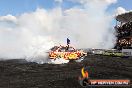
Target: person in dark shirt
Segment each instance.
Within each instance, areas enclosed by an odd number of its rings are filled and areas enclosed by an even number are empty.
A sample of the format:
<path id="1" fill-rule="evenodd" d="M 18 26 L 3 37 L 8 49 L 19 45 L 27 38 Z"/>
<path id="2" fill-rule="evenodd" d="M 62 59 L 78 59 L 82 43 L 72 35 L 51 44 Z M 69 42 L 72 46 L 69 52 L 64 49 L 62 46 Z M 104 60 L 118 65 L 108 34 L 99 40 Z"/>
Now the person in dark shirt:
<path id="1" fill-rule="evenodd" d="M 67 45 L 66 50 L 70 49 L 69 48 L 70 40 L 71 39 L 67 38 Z"/>

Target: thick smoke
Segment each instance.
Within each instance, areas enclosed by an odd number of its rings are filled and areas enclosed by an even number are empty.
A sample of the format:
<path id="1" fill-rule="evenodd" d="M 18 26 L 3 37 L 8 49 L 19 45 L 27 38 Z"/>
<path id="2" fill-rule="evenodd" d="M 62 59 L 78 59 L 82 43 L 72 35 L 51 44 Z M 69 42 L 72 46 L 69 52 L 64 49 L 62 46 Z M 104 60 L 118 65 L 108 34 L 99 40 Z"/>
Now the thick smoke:
<path id="1" fill-rule="evenodd" d="M 5 16 L 0 16 L 0 57 L 3 58 L 28 58 L 26 59 L 30 61 L 43 62 L 47 62 L 45 58 L 41 58 L 46 56 L 48 54 L 45 54 L 52 46 L 61 44 L 65 44 L 67 36 L 71 39 L 71 44 L 77 47 L 78 48 L 112 48 L 114 45 L 115 40 L 114 31 L 111 26 L 112 16 L 106 12 L 107 7 L 111 4 L 116 2 L 116 0 L 75 0 L 68 0 L 73 2 L 74 3 L 79 3 L 81 4 L 68 9 L 63 10 L 61 7 L 58 7 L 48 10 L 41 8 L 36 9 L 36 11 L 27 13 L 24 13 L 18 16 L 7 15 Z M 63 3 L 63 0 L 55 0 L 62 3 Z"/>

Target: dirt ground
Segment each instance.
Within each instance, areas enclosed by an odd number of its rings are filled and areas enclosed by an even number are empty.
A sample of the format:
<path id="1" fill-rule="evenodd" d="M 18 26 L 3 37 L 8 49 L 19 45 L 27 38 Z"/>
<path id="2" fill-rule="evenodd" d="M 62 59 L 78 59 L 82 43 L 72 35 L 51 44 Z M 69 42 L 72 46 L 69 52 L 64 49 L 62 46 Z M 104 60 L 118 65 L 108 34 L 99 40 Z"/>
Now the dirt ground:
<path id="1" fill-rule="evenodd" d="M 64 64 L 56 65 L 58 64 L 39 64 L 31 62 L 27 62 L 23 59 L 17 60 L 13 59 L 15 60 L 0 61 L 0 88 L 82 88 L 79 83 L 78 80 L 78 78 L 81 74 L 81 69 L 82 67 L 86 67 L 89 73 L 90 78 L 97 79 L 128 79 L 132 80 L 132 57 L 127 58 L 111 57 L 106 56 L 90 55 L 91 56 L 87 56 L 83 61 L 78 63 L 76 62 L 75 62 Z M 127 87 L 103 87 L 106 88 L 125 88 Z M 132 86 L 128 87 L 128 88 L 132 88 Z"/>

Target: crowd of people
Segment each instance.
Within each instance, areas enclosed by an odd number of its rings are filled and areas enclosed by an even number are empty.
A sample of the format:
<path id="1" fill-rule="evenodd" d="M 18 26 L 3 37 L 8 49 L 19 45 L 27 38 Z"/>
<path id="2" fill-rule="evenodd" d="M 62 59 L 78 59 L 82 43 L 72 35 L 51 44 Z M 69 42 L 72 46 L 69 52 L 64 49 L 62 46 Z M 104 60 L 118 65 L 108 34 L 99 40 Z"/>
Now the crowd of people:
<path id="1" fill-rule="evenodd" d="M 116 26 L 117 36 L 119 38 L 125 37 L 132 36 L 132 22 L 130 22 L 120 25 Z"/>
<path id="2" fill-rule="evenodd" d="M 117 25 L 115 28 L 117 32 L 117 36 L 118 40 L 117 41 L 117 45 L 114 47 L 118 49 L 127 48 L 131 48 L 132 42 L 132 22 L 128 22 L 120 25 Z"/>
<path id="3" fill-rule="evenodd" d="M 132 48 L 131 45 L 132 44 L 131 39 L 121 39 L 119 40 L 118 40 L 116 45 L 115 48 L 119 50 L 125 49 L 129 49 Z"/>

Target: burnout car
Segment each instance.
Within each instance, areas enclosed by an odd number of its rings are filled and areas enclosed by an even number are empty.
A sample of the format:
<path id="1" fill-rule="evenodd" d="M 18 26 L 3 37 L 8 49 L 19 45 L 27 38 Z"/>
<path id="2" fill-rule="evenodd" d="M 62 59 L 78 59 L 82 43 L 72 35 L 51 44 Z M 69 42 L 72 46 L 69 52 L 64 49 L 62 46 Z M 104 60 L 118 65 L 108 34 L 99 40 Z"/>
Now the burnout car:
<path id="1" fill-rule="evenodd" d="M 49 58 L 51 59 L 62 58 L 66 60 L 77 60 L 83 57 L 87 56 L 87 52 L 86 54 L 83 50 L 78 50 L 71 46 L 53 46 L 55 47 L 51 48 L 51 51 L 49 53 Z"/>

